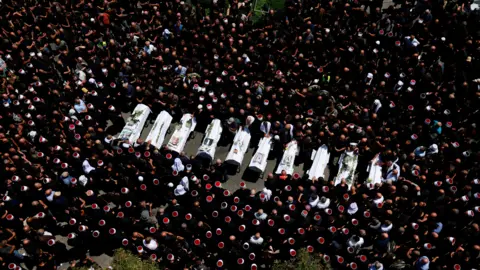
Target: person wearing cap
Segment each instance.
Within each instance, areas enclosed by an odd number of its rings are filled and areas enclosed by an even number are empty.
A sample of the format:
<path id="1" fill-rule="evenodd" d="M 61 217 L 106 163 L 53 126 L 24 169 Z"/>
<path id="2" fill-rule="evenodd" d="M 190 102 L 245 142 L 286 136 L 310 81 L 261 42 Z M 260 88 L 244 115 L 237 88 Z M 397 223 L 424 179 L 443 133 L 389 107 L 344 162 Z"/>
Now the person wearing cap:
<path id="1" fill-rule="evenodd" d="M 229 117 L 225 122 L 225 126 L 223 130 L 222 137 L 222 143 L 226 143 L 225 144 L 229 143 L 234 140 L 233 139 L 241 123 L 239 119 L 235 117 Z"/>
<path id="2" fill-rule="evenodd" d="M 140 219 L 143 222 L 150 225 L 154 225 L 158 224 L 158 221 L 156 217 L 157 210 L 152 208 L 152 204 L 150 203 L 148 203 L 144 200 L 143 199 L 140 203 L 141 210 Z"/>

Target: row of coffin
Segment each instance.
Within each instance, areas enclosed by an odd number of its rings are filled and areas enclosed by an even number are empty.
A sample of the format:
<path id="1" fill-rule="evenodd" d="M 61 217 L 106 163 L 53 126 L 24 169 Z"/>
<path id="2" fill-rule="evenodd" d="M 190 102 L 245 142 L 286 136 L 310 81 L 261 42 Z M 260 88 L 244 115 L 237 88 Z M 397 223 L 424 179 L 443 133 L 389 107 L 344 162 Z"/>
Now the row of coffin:
<path id="1" fill-rule="evenodd" d="M 178 124 L 173 127 L 173 133 L 166 146 L 170 151 L 178 153 L 182 152 L 191 134 L 195 129 L 197 123 L 195 117 L 190 114 L 184 114 Z M 140 103 L 136 107 L 118 137 L 127 140 L 132 144 L 137 141 L 141 134 L 146 121 L 151 112 L 150 108 Z M 196 154 L 197 156 L 213 160 L 215 155 L 217 145 L 221 138 L 223 129 L 220 119 L 213 119 L 206 129 L 204 135 L 202 142 Z M 251 135 L 249 129 L 240 127 L 235 136 L 231 147 L 225 160 L 225 162 L 238 166 L 242 164 L 246 152 L 250 144 Z M 172 121 L 172 117 L 167 111 L 162 111 L 157 117 L 154 124 L 145 141 L 150 141 L 151 145 L 160 148 L 163 143 Z M 250 162 L 249 168 L 263 174 L 267 164 L 269 154 L 272 148 L 272 136 L 266 136 L 260 139 L 257 150 Z M 310 179 L 324 177 L 327 166 L 330 158 L 330 154 L 326 145 L 322 145 L 318 150 L 313 152 L 311 157 L 313 161 L 311 168 L 307 172 Z M 289 175 L 294 174 L 294 162 L 299 150 L 297 142 L 294 140 L 287 144 L 281 160 L 275 173 L 280 174 L 284 171 Z M 336 184 L 340 183 L 342 179 L 355 174 L 357 163 L 356 157 L 351 163 L 343 162 L 350 157 L 356 156 L 356 153 L 352 151 L 346 151 L 341 156 L 338 163 L 339 167 L 339 172 L 335 178 Z M 377 164 L 378 160 L 378 156 L 371 163 L 368 169 L 369 173 L 368 183 L 376 183 L 381 182 L 382 178 L 381 167 Z M 268 128 L 261 129 L 265 134 L 269 134 L 269 129 L 270 125 L 261 125 Z M 349 188 L 353 183 L 353 176 L 351 181 L 347 181 Z"/>

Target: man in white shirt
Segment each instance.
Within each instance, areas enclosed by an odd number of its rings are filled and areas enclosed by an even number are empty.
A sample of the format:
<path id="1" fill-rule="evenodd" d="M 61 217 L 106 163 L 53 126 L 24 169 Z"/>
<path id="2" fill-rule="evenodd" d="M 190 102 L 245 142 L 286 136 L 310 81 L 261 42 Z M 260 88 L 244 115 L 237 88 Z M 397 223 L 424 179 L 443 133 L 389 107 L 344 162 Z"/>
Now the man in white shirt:
<path id="1" fill-rule="evenodd" d="M 151 237 L 146 237 L 143 241 L 143 245 L 150 250 L 154 251 L 155 250 L 158 248 L 158 244 L 156 240 Z"/>
<path id="2" fill-rule="evenodd" d="M 267 218 L 267 214 L 265 213 L 264 213 L 263 209 L 259 209 L 256 213 L 254 213 L 255 218 L 259 220 L 265 220 Z"/>
<path id="3" fill-rule="evenodd" d="M 259 232 L 258 232 L 250 238 L 250 243 L 257 245 L 261 245 L 262 244 L 264 240 L 261 236 Z"/>

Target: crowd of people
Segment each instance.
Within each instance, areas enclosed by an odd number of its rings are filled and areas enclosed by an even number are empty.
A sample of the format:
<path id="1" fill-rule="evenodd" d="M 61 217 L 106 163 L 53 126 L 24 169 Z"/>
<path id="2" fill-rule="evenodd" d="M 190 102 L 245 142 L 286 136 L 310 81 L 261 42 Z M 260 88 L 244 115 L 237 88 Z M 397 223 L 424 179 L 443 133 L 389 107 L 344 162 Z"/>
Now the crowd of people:
<path id="1" fill-rule="evenodd" d="M 0 268 L 53 269 L 66 261 L 74 266 L 94 265 L 90 256 L 124 248 L 167 269 L 269 269 L 275 260 L 295 257 L 302 247 L 329 263 L 335 269 L 476 269 L 480 263 L 480 188 L 477 126 L 480 94 L 480 13 L 470 9 L 471 1 L 399 1 L 384 10 L 380 1 L 336 1 L 286 0 L 284 10 L 268 10 L 261 16 L 252 16 L 252 1 L 235 0 L 206 2 L 162 1 L 60 1 L 3 0 L 0 4 L 0 75 L 1 79 L 0 150 L 3 161 L 0 212 Z M 152 118 L 165 109 L 177 122 L 184 113 L 195 114 L 200 132 L 215 117 L 225 123 L 224 135 L 231 138 L 249 115 L 272 124 L 270 134 L 283 146 L 296 139 L 300 150 L 295 162 L 310 168 L 312 151 L 325 144 L 331 153 L 330 177 L 310 180 L 303 173 L 280 176 L 266 172 L 265 190 L 248 189 L 248 178 L 237 191 L 222 189 L 226 168 L 221 159 L 208 166 L 184 153 L 174 154 L 165 147 L 158 149 L 142 139 L 132 143 L 115 137 L 126 123 L 122 115 L 141 103 L 151 108 Z M 333 184 L 338 157 L 349 147 L 358 154 L 357 177 L 351 188 L 343 181 Z M 366 184 L 369 164 L 378 153 L 384 181 L 373 186 Z M 68 238 L 67 244 L 55 240 L 60 234 Z"/>

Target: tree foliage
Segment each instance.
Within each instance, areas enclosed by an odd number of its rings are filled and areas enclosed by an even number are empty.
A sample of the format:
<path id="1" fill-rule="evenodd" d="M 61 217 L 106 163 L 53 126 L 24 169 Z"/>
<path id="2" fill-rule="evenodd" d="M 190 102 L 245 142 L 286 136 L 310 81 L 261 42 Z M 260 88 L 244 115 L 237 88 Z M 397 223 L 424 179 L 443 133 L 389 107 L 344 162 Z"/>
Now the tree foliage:
<path id="1" fill-rule="evenodd" d="M 143 260 L 138 256 L 131 253 L 123 249 L 117 249 L 113 257 L 112 265 L 113 269 L 118 270 L 157 270 L 159 269 L 157 264 L 149 260 Z"/>
<path id="2" fill-rule="evenodd" d="M 324 263 L 324 261 L 319 255 L 315 254 L 310 254 L 306 249 L 302 249 L 297 252 L 297 256 L 292 258 L 289 260 L 276 260 L 273 266 L 273 270 L 328 270 L 332 268 L 329 265 Z"/>
<path id="3" fill-rule="evenodd" d="M 117 249 L 114 254 L 112 261 L 111 266 L 114 270 L 158 270 L 159 266 L 155 262 L 148 260 L 142 260 L 139 256 L 132 253 L 124 249 Z M 75 270 L 91 270 L 91 267 L 76 267 Z M 102 269 L 96 266 L 92 268 L 96 270 Z"/>

